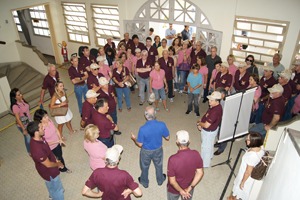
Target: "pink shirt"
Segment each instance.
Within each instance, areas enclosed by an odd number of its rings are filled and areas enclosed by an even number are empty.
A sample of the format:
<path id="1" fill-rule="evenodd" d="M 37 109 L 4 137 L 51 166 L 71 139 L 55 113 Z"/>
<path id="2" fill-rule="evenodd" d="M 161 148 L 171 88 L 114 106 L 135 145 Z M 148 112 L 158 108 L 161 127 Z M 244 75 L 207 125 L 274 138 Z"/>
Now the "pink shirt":
<path id="1" fill-rule="evenodd" d="M 177 64 L 178 65 L 182 63 L 183 63 L 184 59 L 184 50 L 180 50 L 178 53 L 178 57 Z M 185 55 L 189 57 L 191 53 L 192 49 L 193 48 L 187 48 L 185 53 L 187 54 Z"/>
<path id="2" fill-rule="evenodd" d="M 254 100 L 258 100 L 260 98 L 261 94 L 261 88 L 259 85 L 255 92 L 254 96 Z M 260 101 L 257 101 L 257 103 L 253 104 L 253 109 L 256 110 L 257 110 L 259 106 L 258 102 Z"/>
<path id="3" fill-rule="evenodd" d="M 12 111 L 14 114 L 18 114 L 20 118 L 21 117 L 25 115 L 24 114 L 25 112 L 27 116 L 30 120 L 31 118 L 29 110 L 29 104 L 28 104 L 23 101 L 20 103 L 17 102 L 16 105 L 13 105 L 12 110 Z M 18 123 L 17 126 L 19 127 Z"/>
<path id="4" fill-rule="evenodd" d="M 212 72 L 211 79 L 211 80 L 215 80 L 216 78 L 216 76 L 218 72 L 215 68 Z M 209 86 L 213 88 L 213 84 L 212 84 Z M 213 83 L 213 82 L 212 81 L 212 83 Z"/>
<path id="5" fill-rule="evenodd" d="M 140 57 L 141 58 L 137 58 L 136 56 L 134 56 L 131 58 L 134 65 L 135 74 L 137 75 L 138 73 L 136 71 L 136 65 L 138 60 L 142 58 Z"/>
<path id="6" fill-rule="evenodd" d="M 237 70 L 237 67 L 233 64 L 231 65 L 230 65 L 228 69 L 230 74 L 234 77 L 235 74 Z"/>
<path id="7" fill-rule="evenodd" d="M 155 69 L 150 72 L 150 76 L 152 79 L 152 88 L 155 89 L 162 89 L 164 86 L 165 71 L 162 69 L 161 69 L 158 71 L 156 71 Z"/>
<path id="8" fill-rule="evenodd" d="M 130 73 L 132 70 L 132 65 L 133 65 L 132 61 L 131 61 L 128 59 L 124 62 L 123 66 L 127 67 Z"/>
<path id="9" fill-rule="evenodd" d="M 99 67 L 99 73 L 103 74 L 105 78 L 109 81 L 110 79 L 109 73 L 110 71 L 110 67 L 109 66 L 104 64 L 102 67 Z"/>
<path id="10" fill-rule="evenodd" d="M 58 133 L 56 132 L 56 128 L 52 120 L 49 119 L 48 126 L 44 126 L 43 129 L 44 127 L 44 131 L 45 133 L 44 138 L 49 145 L 50 149 L 52 150 L 57 147 L 59 143 L 51 144 L 50 146 L 50 143 L 59 141 Z"/>
<path id="11" fill-rule="evenodd" d="M 105 154 L 107 150 L 107 147 L 100 141 L 96 139 L 96 141 L 94 142 L 92 142 L 84 140 L 84 148 L 88 154 L 89 156 L 90 166 L 92 170 L 94 170 L 98 168 L 104 168 L 105 166 Z"/>
<path id="12" fill-rule="evenodd" d="M 293 108 L 292 109 L 292 113 L 295 114 L 299 113 L 300 111 L 300 95 L 298 95 L 295 99 Z"/>
<path id="13" fill-rule="evenodd" d="M 203 76 L 208 75 L 208 69 L 206 65 L 205 66 L 201 66 L 199 70 L 199 73 L 202 74 L 202 80 L 204 84 L 205 81 L 205 77 Z"/>

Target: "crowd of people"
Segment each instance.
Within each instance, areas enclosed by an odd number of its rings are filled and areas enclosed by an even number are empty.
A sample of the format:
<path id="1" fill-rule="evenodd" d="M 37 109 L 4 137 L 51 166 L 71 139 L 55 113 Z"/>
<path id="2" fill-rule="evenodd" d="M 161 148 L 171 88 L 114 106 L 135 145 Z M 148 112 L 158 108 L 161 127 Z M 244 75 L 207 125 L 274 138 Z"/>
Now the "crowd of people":
<path id="1" fill-rule="evenodd" d="M 261 148 L 266 132 L 281 121 L 290 119 L 300 111 L 300 60 L 295 61 L 293 70 L 286 69 L 280 62 L 282 54 L 276 53 L 273 57 L 273 62 L 264 67 L 263 75 L 260 79 L 253 55 L 248 55 L 244 61 L 236 61 L 234 55 L 228 55 L 225 62 L 217 55 L 217 47 L 211 47 L 208 56 L 203 49 L 201 41 L 190 40 L 189 26 L 185 26 L 181 33 L 177 35 L 171 23 L 164 39 L 154 35 L 152 28 L 145 44 L 139 41 L 138 35 L 132 35 L 131 40 L 128 33 L 124 33 L 124 39 L 117 45 L 108 37 L 106 46 L 99 48 L 97 57 L 93 56 L 87 46 L 80 47 L 80 57 L 74 56 L 70 58 L 71 65 L 68 70 L 70 80 L 74 86 L 74 90 L 78 105 L 78 110 L 81 117 L 80 125 L 84 132 L 84 148 L 89 156 L 91 168 L 93 172 L 90 178 L 86 181 L 82 194 L 91 197 L 101 197 L 105 199 L 130 199 L 130 194 L 141 197 L 142 191 L 129 173 L 117 167 L 124 147 L 114 143 L 114 137 L 121 134 L 118 125 L 118 112 L 122 112 L 124 101 L 128 113 L 136 105 L 132 105 L 130 96 L 138 88 L 139 106 L 150 104 L 146 108 L 145 113 L 146 123 L 139 130 L 137 136 L 131 135 L 133 141 L 140 149 L 140 162 L 141 174 L 137 181 L 145 188 L 149 187 L 148 171 L 152 160 L 155 165 L 157 184 L 161 186 L 168 176 L 168 200 L 181 198 L 192 199 L 193 189 L 200 181 L 203 176 L 203 168 L 210 168 L 213 155 L 220 155 L 226 147 L 226 142 L 219 144 L 214 144 L 222 119 L 222 108 L 226 96 L 255 87 L 256 89 L 253 102 L 250 123 L 253 125 L 246 140 L 249 149 L 243 158 L 243 162 L 235 182 L 233 192 L 234 198 L 247 199 L 252 181 L 250 176 L 245 178 L 245 174 L 258 163 L 259 159 L 263 154 Z M 63 199 L 63 188 L 59 176 L 59 172 L 73 173 L 66 166 L 62 154 L 62 148 L 65 144 L 65 139 L 63 135 L 63 127 L 65 123 L 71 135 L 75 133 L 71 121 L 73 117 L 73 113 L 68 106 L 68 98 L 58 72 L 55 65 L 49 65 L 47 74 L 44 80 L 40 97 L 40 107 L 31 118 L 29 107 L 18 88 L 12 89 L 10 93 L 11 103 L 11 109 L 15 116 L 17 127 L 24 136 L 27 151 L 34 161 L 38 172 L 45 180 L 51 199 Z M 175 92 L 187 94 L 187 105 L 186 116 L 193 111 L 200 118 L 200 100 L 204 103 L 209 101 L 209 108 L 195 126 L 201 131 L 201 156 L 198 151 L 189 149 L 189 134 L 185 131 L 178 131 L 176 135 L 176 141 L 179 151 L 169 158 L 167 175 L 163 173 L 163 156 L 162 139 L 169 140 L 169 131 L 165 123 L 156 120 L 156 115 L 160 108 L 160 101 L 166 113 L 171 111 L 168 105 L 176 101 Z M 45 91 L 50 93 L 50 114 L 54 117 L 57 127 L 43 108 Z M 65 113 L 58 115 L 52 114 L 53 109 Z M 214 146 L 219 148 L 214 153 Z M 260 155 L 253 159 L 253 154 Z M 94 191 L 95 186 L 98 190 Z"/>

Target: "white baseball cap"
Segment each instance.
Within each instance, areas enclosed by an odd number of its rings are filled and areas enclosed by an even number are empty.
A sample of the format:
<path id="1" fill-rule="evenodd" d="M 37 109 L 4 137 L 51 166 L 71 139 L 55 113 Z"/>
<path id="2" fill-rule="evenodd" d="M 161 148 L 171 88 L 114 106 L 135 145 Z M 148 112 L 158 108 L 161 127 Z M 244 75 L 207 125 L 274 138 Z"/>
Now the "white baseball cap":
<path id="1" fill-rule="evenodd" d="M 223 62 L 222 61 L 221 66 L 223 66 L 227 68 L 229 68 L 229 66 L 228 62 Z"/>
<path id="2" fill-rule="evenodd" d="M 292 75 L 292 72 L 291 71 L 287 69 L 287 70 L 282 71 L 279 75 L 281 77 L 285 79 L 290 80 Z"/>
<path id="3" fill-rule="evenodd" d="M 120 145 L 116 145 L 112 146 L 113 147 L 107 149 L 105 158 L 108 159 L 114 162 L 118 162 L 119 160 L 119 158 L 123 150 L 123 147 Z"/>
<path id="4" fill-rule="evenodd" d="M 283 93 L 284 89 L 280 84 L 275 84 L 275 86 L 274 84 L 272 88 L 268 88 L 268 91 L 271 93 L 278 93 L 276 92 L 281 93 Z"/>
<path id="5" fill-rule="evenodd" d="M 189 142 L 189 134 L 188 132 L 184 130 L 181 130 L 176 133 L 177 139 L 177 141 L 181 144 L 185 144 Z"/>
<path id="6" fill-rule="evenodd" d="M 98 64 L 94 63 L 93 62 L 90 66 L 91 69 L 95 69 L 99 68 Z"/>
<path id="7" fill-rule="evenodd" d="M 234 65 L 239 68 L 246 67 L 247 65 L 247 63 L 242 61 L 237 61 L 239 62 L 234 62 Z"/>
<path id="8" fill-rule="evenodd" d="M 92 90 L 88 90 L 86 94 L 86 98 L 92 98 L 100 96 L 99 95 L 99 93 L 96 93 L 94 90 L 90 89 Z"/>
<path id="9" fill-rule="evenodd" d="M 98 62 L 103 62 L 107 59 L 103 56 L 98 56 L 96 60 Z"/>
<path id="10" fill-rule="evenodd" d="M 106 85 L 110 82 L 104 77 L 100 77 L 99 80 L 99 84 L 102 86 Z"/>
<path id="11" fill-rule="evenodd" d="M 208 99 L 213 100 L 221 100 L 222 98 L 221 93 L 218 91 L 214 91 L 211 95 L 207 96 Z"/>
<path id="12" fill-rule="evenodd" d="M 264 66 L 263 69 L 267 71 L 273 71 L 274 73 L 274 69 L 275 70 L 273 66 L 267 65 L 269 66 Z"/>

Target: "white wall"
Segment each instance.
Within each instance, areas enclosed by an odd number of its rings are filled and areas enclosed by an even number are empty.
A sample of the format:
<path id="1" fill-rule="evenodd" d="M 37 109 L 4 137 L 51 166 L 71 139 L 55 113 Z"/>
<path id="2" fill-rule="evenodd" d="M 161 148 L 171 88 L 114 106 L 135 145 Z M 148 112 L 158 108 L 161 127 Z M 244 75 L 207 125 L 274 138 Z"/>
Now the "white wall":
<path id="1" fill-rule="evenodd" d="M 214 29 L 223 32 L 222 46 L 220 55 L 224 60 L 229 53 L 231 45 L 231 41 L 233 30 L 233 26 L 235 15 L 268 19 L 277 20 L 289 21 L 290 23 L 285 45 L 283 51 L 283 57 L 282 62 L 287 68 L 289 66 L 296 43 L 297 38 L 299 31 L 299 27 L 300 11 L 299 13 L 300 4 L 300 0 L 290 0 L 286 1 L 278 0 L 267 0 L 263 1 L 259 0 L 254 0 L 250 1 L 244 0 L 226 0 L 228 1 L 217 0 L 213 1 L 209 0 L 190 0 L 194 3 L 205 13 L 213 28 Z M 45 3 L 45 0 L 28 0 L 24 1 L 10 0 L 1 0 L 0 15 L 0 19 L 4 19 L 8 19 L 9 23 L 5 24 L 3 20 L 0 23 L 0 38 L 7 38 L 8 43 L 6 56 L 2 56 L 6 50 L 1 44 L 0 49 L 0 60 L 4 59 L 5 61 L 18 60 L 18 57 L 15 45 L 13 41 L 17 38 L 16 28 L 14 26 L 10 12 L 10 10 L 26 6 L 30 6 Z M 91 47 L 95 47 L 95 36 L 93 30 L 93 22 L 91 18 L 91 3 L 99 4 L 100 3 L 119 6 L 121 28 L 120 26 L 121 36 L 123 33 L 123 20 L 132 20 L 138 10 L 147 0 L 125 0 L 121 1 L 115 0 L 65 0 L 62 2 L 85 2 L 87 11 L 89 11 L 87 16 L 90 34 Z M 51 15 L 52 15 L 57 42 L 64 40 L 68 41 L 64 24 L 64 19 L 62 13 L 61 1 L 49 0 L 50 4 Z M 76 52 L 81 44 L 72 42 L 68 42 L 68 48 L 69 54 Z"/>

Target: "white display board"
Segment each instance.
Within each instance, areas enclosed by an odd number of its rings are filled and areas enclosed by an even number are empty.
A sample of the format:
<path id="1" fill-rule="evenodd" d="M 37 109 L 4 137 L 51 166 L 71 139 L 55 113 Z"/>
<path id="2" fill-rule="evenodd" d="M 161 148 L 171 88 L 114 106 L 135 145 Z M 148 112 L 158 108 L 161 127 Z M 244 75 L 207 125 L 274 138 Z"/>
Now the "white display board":
<path id="1" fill-rule="evenodd" d="M 235 134 L 235 138 L 244 135 L 248 133 L 249 127 L 249 123 L 254 95 L 256 88 L 252 88 L 247 90 L 243 93 L 242 92 L 226 97 L 224 105 L 223 110 L 222 120 L 219 134 L 219 138 L 218 143 L 225 141 L 231 140 L 233 137 L 236 122 L 238 122 L 237 125 L 236 133 Z M 241 108 L 240 106 L 241 103 Z"/>
<path id="2" fill-rule="evenodd" d="M 300 142 L 300 132 L 293 130 L 289 129 L 287 133 L 283 134 L 280 141 L 277 149 L 276 154 L 271 164 L 267 174 L 265 178 L 263 179 L 263 183 L 261 188 L 257 199 L 268 200 L 282 200 L 286 199 L 291 200 L 296 200 L 300 199 L 300 192 L 299 188 L 300 182 L 300 148 L 299 150 Z"/>

